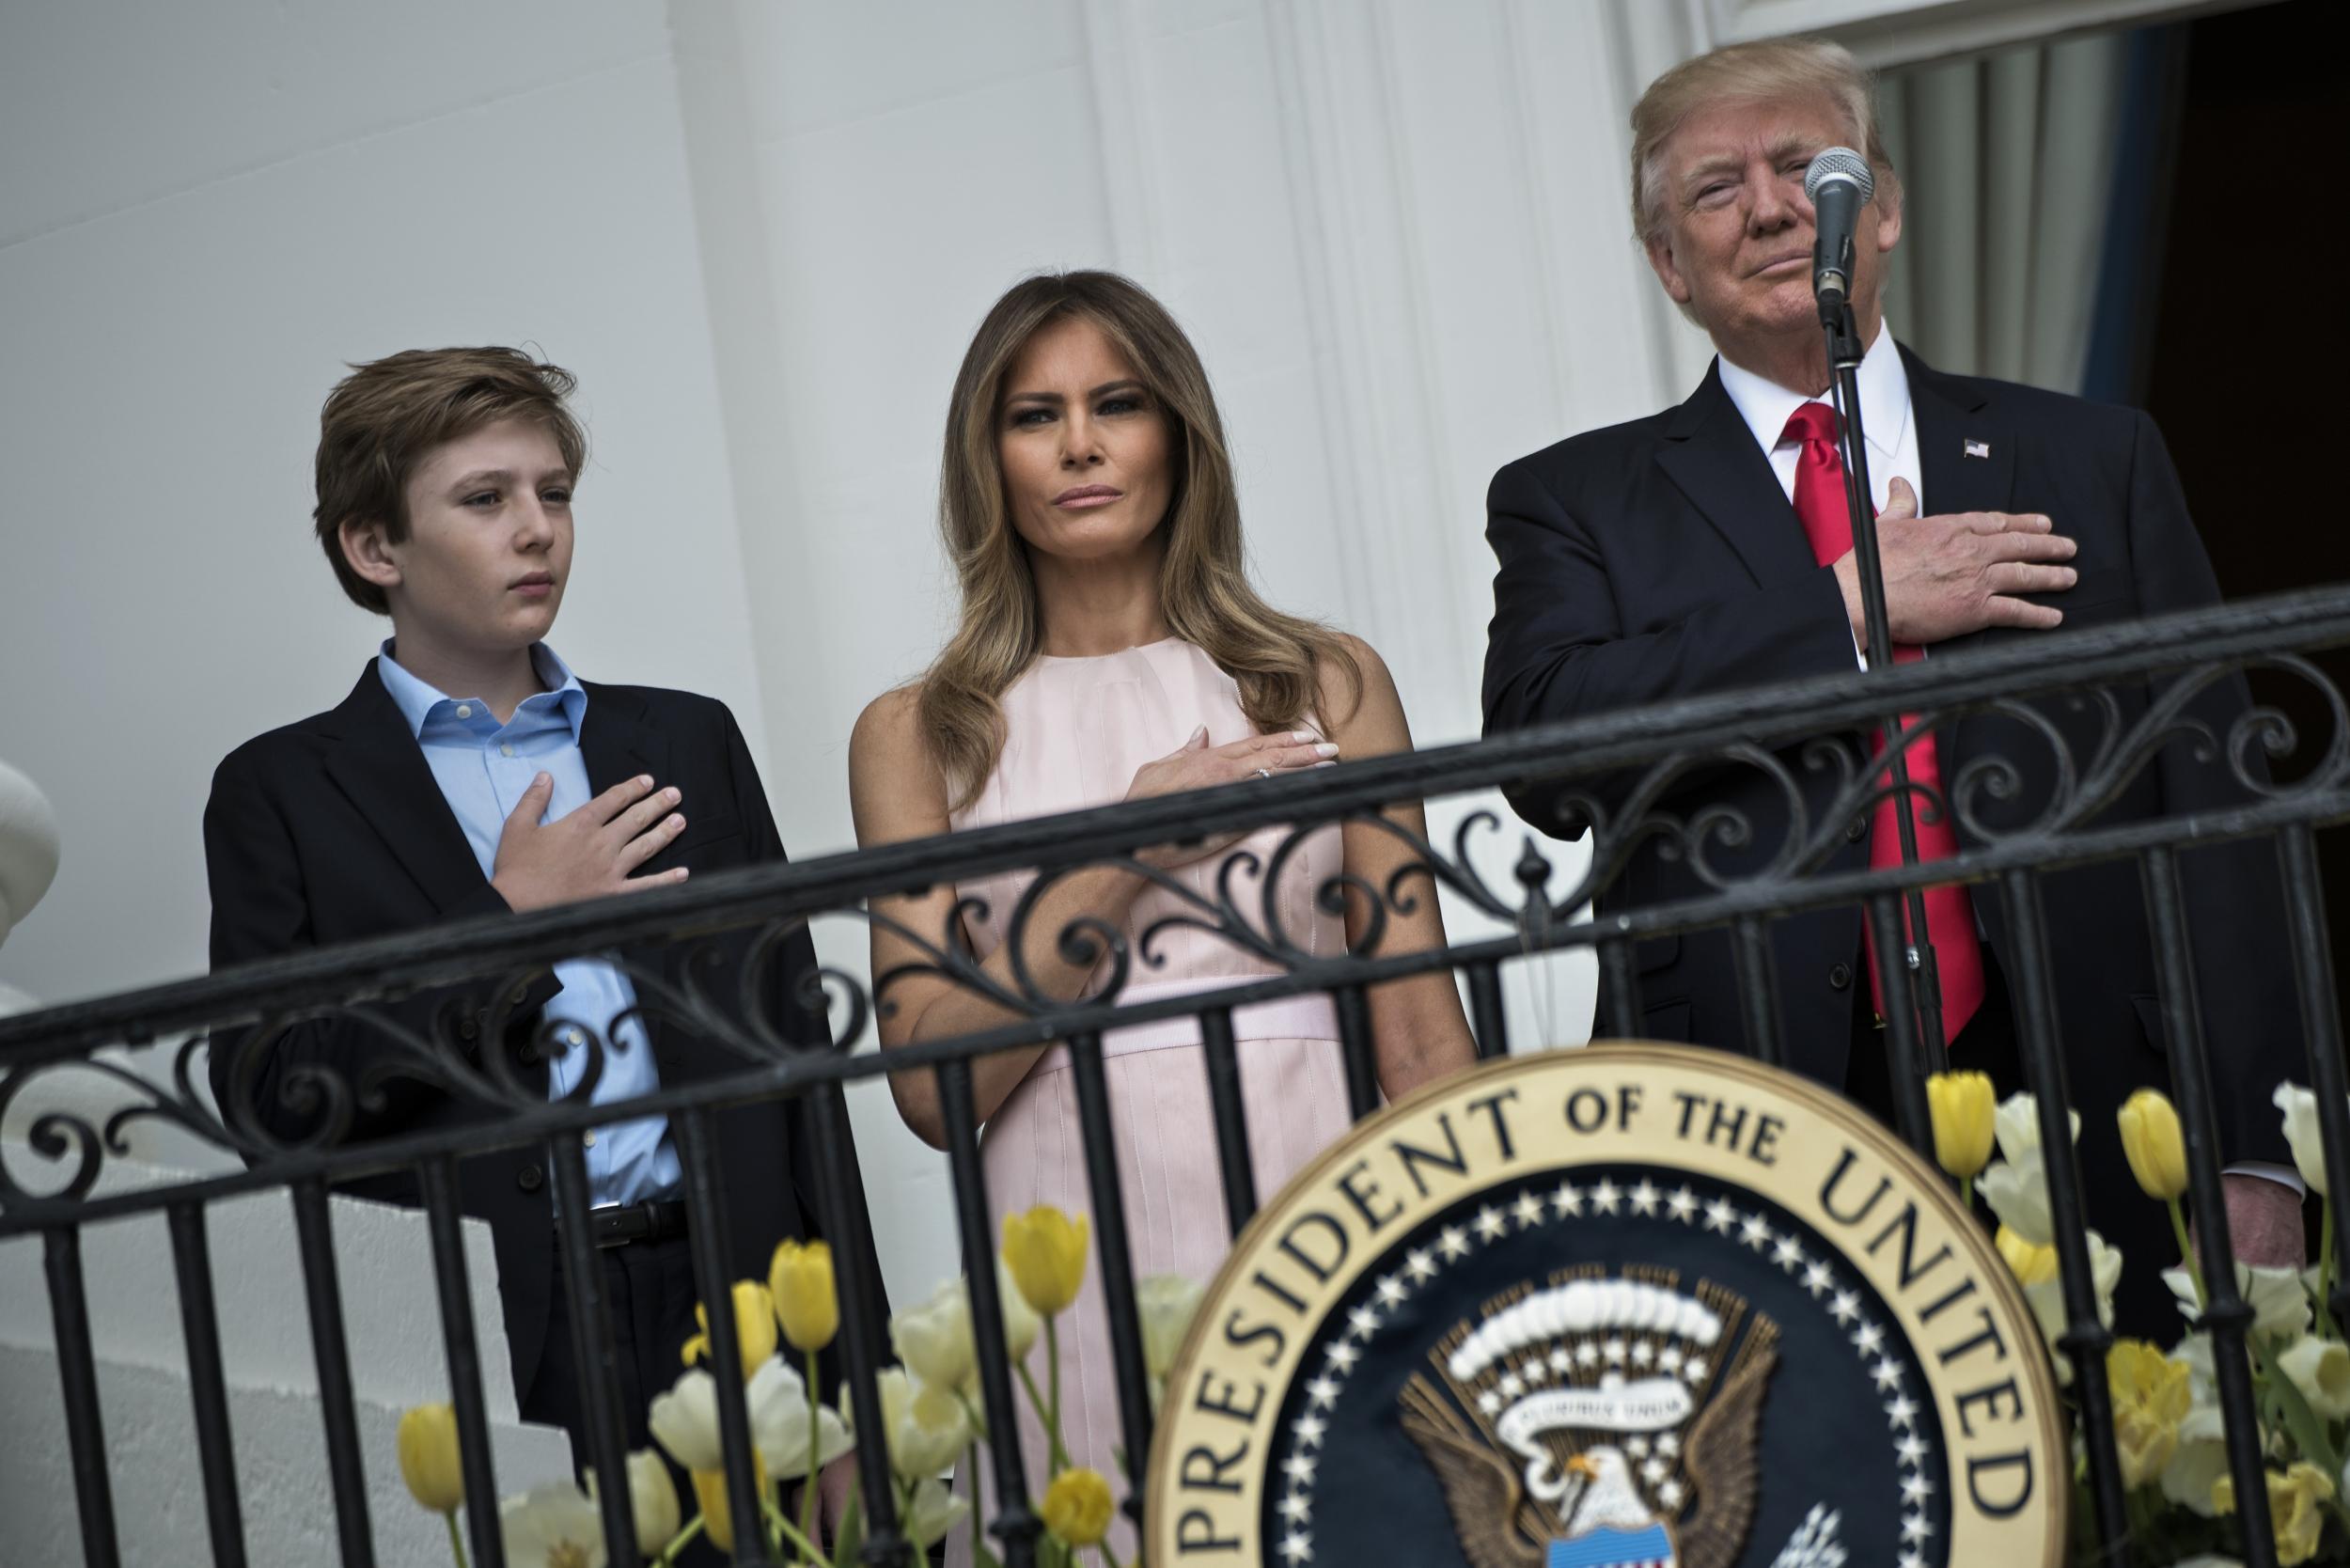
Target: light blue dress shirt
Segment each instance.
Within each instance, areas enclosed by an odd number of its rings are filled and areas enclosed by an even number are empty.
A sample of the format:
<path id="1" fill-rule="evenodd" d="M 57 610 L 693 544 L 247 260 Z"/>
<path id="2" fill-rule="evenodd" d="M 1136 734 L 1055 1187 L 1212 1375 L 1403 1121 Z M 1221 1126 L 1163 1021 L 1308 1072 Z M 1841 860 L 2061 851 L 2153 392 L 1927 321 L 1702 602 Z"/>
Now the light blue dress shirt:
<path id="1" fill-rule="evenodd" d="M 553 821 L 585 805 L 593 795 L 579 739 L 588 697 L 572 671 L 542 643 L 530 651 L 544 691 L 525 698 L 503 727 L 478 698 L 451 698 L 400 666 L 388 639 L 380 650 L 379 675 L 415 738 L 486 878 L 492 873 L 505 822 L 538 774 L 547 773 L 554 784 L 544 821 Z M 594 1206 L 675 1198 L 682 1189 L 682 1168 L 663 1116 L 609 1123 L 584 1136 L 590 1200 Z M 602 1031 L 637 1000 L 629 980 L 609 964 L 572 959 L 553 966 L 562 990 L 545 1009 L 545 1018 Z M 658 1090 L 658 1072 L 641 1020 L 632 1016 L 612 1032 L 591 1103 L 607 1105 Z M 549 1058 L 549 1097 L 558 1098 L 575 1088 L 585 1073 L 586 1052 L 575 1048 Z"/>

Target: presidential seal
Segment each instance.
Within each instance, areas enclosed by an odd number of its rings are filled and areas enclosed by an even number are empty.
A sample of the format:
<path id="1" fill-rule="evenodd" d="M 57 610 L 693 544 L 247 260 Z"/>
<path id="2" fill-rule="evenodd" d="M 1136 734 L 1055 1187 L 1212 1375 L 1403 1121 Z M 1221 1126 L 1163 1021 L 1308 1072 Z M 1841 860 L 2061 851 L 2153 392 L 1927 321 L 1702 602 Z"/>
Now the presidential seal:
<path id="1" fill-rule="evenodd" d="M 1147 1482 L 1146 1559 L 1155 1565 L 1467 1564 L 1474 1568 L 2024 1568 L 2061 1563 L 2068 1474 L 2053 1383 L 2032 1317 L 1997 1252 L 1939 1176 L 1865 1114 L 1794 1075 L 1711 1050 L 1625 1043 L 1512 1058 L 1469 1072 L 1370 1118 L 1298 1176 L 1246 1230 L 1208 1294 L 1168 1381 Z"/>

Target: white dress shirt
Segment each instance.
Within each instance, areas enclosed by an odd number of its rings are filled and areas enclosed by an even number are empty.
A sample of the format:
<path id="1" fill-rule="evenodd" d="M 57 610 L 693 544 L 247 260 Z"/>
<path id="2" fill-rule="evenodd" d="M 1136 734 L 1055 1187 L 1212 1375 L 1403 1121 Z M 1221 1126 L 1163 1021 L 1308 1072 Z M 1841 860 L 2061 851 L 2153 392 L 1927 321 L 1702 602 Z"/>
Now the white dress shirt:
<path id="1" fill-rule="evenodd" d="M 1905 368 L 1889 332 L 1880 323 L 1875 338 L 1866 352 L 1857 373 L 1859 399 L 1873 504 L 1880 512 L 1887 507 L 1891 478 L 1904 478 L 1919 496 L 1921 516 L 1924 507 L 1918 442 Z M 1768 458 L 1792 505 L 1801 443 L 1781 438 L 1788 420 L 1804 402 L 1820 401 L 1834 407 L 1835 398 L 1825 392 L 1815 398 L 1789 390 L 1722 357 L 1717 360 L 1722 384 Z"/>

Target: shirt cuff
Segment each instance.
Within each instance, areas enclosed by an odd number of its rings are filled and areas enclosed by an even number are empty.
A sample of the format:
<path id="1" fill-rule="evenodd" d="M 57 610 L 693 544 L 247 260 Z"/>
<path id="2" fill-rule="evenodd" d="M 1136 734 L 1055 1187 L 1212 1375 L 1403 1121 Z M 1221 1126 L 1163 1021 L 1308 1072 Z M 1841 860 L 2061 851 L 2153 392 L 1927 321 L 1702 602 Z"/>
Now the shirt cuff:
<path id="1" fill-rule="evenodd" d="M 2300 1199 L 2306 1200 L 2307 1186 L 2295 1168 L 2290 1166 L 2267 1162 L 2242 1162 L 2226 1167 L 2223 1175 L 2252 1177 L 2271 1182 L 2289 1188 Z"/>

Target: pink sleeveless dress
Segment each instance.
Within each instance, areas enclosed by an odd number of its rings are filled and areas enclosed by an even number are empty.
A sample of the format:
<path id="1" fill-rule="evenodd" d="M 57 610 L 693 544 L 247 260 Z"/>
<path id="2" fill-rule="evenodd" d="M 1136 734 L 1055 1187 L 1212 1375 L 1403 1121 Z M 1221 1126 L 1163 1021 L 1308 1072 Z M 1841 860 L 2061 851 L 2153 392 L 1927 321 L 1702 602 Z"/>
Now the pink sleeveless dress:
<path id="1" fill-rule="evenodd" d="M 1079 658 L 1042 657 L 1003 695 L 1007 739 L 1000 761 L 973 804 L 952 819 L 961 830 L 1122 800 L 1138 767 L 1176 750 L 1203 723 L 1214 746 L 1258 733 L 1240 707 L 1236 683 L 1192 643 L 1171 639 L 1111 654 Z M 1182 1017 L 1110 1032 L 1104 1039 L 1105 1075 L 1135 1274 L 1181 1274 L 1206 1285 L 1228 1252 L 1230 1240 L 1198 1027 Z M 1291 1175 L 1350 1125 L 1334 1009 L 1319 994 L 1237 1010 L 1234 1018 L 1252 1162 L 1260 1201 L 1270 1202 Z M 1072 1074 L 1062 1048 L 1042 1056 L 982 1131 L 982 1155 L 998 1236 L 1003 1215 L 1045 1203 L 1089 1216 L 1092 1211 Z M 1101 1470 L 1123 1499 L 1120 1427 L 1098 1260 L 1089 1259 L 1083 1294 L 1060 1321 L 1064 1434 L 1073 1463 Z M 1169 929 L 1155 938 L 1156 966 L 1136 956 L 1121 997 L 1129 1001 L 1222 988 L 1279 970 L 1225 939 L 1189 929 Z M 1288 939 L 1318 956 L 1343 949 L 1343 922 L 1315 907 L 1314 891 L 1341 869 L 1340 829 L 1315 830 L 1293 854 L 1277 888 Z M 1287 833 L 1275 827 L 1175 872 L 1211 900 L 1225 857 L 1253 851 L 1261 870 L 1235 870 L 1233 898 L 1253 924 L 1261 920 L 1261 873 Z M 961 884 L 958 891 L 988 905 L 969 932 L 981 956 L 995 951 L 1031 873 L 1014 872 Z M 1124 925 L 1131 945 L 1152 924 L 1187 907 L 1166 890 L 1152 887 L 1136 900 Z M 1030 1419 L 1023 1431 L 1031 1497 L 1042 1496 L 1047 1456 L 1041 1426 Z M 970 1563 L 967 1526 L 950 1533 L 948 1563 Z M 1121 1527 L 1111 1538 L 1121 1560 L 1133 1561 L 1133 1536 Z M 1029 1364 L 1042 1388 L 1045 1365 L 1042 1340 Z M 982 1512 L 994 1513 L 993 1482 L 981 1492 Z"/>

